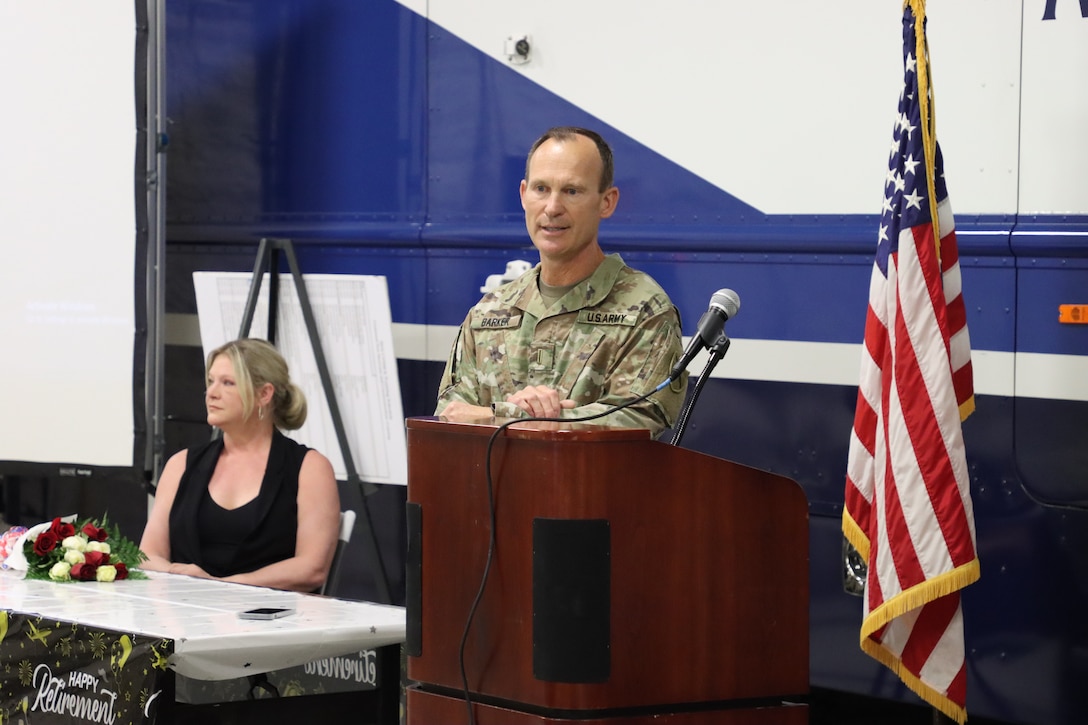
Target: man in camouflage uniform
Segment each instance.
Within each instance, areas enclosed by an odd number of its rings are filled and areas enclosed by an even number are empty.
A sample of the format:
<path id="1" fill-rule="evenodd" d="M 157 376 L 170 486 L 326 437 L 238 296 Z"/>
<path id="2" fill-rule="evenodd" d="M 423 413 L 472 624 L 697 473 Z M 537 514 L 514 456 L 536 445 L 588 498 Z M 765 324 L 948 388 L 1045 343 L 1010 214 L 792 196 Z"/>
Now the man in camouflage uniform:
<path id="1" fill-rule="evenodd" d="M 530 149 L 520 190 L 528 232 L 540 255 L 540 265 L 513 281 L 485 295 L 469 312 L 460 329 L 441 382 L 436 414 L 463 420 L 496 417 L 578 418 L 599 413 L 643 395 L 666 380 L 682 352 L 680 314 L 654 279 L 625 265 L 619 255 L 604 255 L 597 238 L 600 220 L 613 215 L 620 192 L 613 184 L 612 152 L 599 134 L 583 129 L 565 127 L 548 130 Z M 649 428 L 655 435 L 675 422 L 683 402 L 687 372 L 645 401 L 598 419 L 599 424 Z"/>

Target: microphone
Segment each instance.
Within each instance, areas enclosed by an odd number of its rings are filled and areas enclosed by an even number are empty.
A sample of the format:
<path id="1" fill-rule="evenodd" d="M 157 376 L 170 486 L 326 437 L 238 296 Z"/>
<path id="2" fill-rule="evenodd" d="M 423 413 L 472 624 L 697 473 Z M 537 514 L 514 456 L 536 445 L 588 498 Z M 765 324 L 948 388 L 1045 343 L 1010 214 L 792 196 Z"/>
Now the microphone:
<path id="1" fill-rule="evenodd" d="M 720 289 L 712 295 L 708 309 L 699 320 L 697 333 L 690 341 L 682 357 L 672 369 L 667 382 L 675 381 L 700 351 L 714 345 L 721 335 L 726 321 L 736 315 L 740 307 L 740 299 L 736 292 L 730 289 Z"/>

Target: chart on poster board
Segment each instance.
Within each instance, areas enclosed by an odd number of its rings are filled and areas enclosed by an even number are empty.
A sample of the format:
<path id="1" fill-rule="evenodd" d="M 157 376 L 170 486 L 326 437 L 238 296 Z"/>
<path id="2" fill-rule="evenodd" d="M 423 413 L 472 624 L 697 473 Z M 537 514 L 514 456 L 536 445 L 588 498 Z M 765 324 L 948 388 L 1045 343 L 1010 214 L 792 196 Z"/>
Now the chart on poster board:
<path id="1" fill-rule="evenodd" d="M 401 485 L 407 484 L 407 459 L 403 412 L 392 335 L 392 323 L 386 279 L 378 275 L 303 275 L 336 398 L 356 470 L 362 481 Z M 292 276 L 280 274 L 276 326 L 276 345 L 288 362 L 292 380 L 304 391 L 310 410 L 305 424 L 298 430 L 284 433 L 328 456 L 339 480 L 346 480 L 346 469 Z M 253 275 L 248 273 L 196 272 L 194 278 L 202 345 L 205 354 L 238 335 Z M 269 306 L 267 273 L 254 312 L 249 336 L 266 338 Z"/>

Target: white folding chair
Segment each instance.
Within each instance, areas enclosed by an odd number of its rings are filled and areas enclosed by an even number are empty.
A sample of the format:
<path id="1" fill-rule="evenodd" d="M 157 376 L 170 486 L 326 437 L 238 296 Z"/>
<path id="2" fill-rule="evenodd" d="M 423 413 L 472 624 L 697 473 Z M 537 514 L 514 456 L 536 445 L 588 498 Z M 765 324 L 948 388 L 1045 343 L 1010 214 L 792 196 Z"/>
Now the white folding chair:
<path id="1" fill-rule="evenodd" d="M 340 513 L 340 526 L 338 540 L 327 578 L 319 593 L 323 595 L 329 595 L 336 590 L 339 580 L 339 576 L 344 552 L 353 532 L 356 518 L 356 513 L 352 510 L 345 510 Z"/>

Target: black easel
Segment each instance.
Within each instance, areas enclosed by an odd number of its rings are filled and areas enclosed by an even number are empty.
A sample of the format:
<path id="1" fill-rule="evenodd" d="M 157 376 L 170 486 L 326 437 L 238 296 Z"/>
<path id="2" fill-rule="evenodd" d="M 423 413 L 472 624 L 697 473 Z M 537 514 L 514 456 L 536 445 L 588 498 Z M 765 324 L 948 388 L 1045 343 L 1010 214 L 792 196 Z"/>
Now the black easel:
<path id="1" fill-rule="evenodd" d="M 356 470 L 321 343 L 309 298 L 291 241 L 287 239 L 272 239 L 262 238 L 259 245 L 252 278 L 238 337 L 243 338 L 249 334 L 265 270 L 269 272 L 269 304 L 267 341 L 275 345 L 279 289 L 278 273 L 279 263 L 278 252 L 284 252 L 294 281 L 300 305 L 345 466 L 349 489 L 358 497 L 357 524 L 361 526 L 367 548 L 380 602 L 386 604 L 392 603 L 387 577 L 365 497 L 377 490 L 375 485 L 362 482 Z"/>

